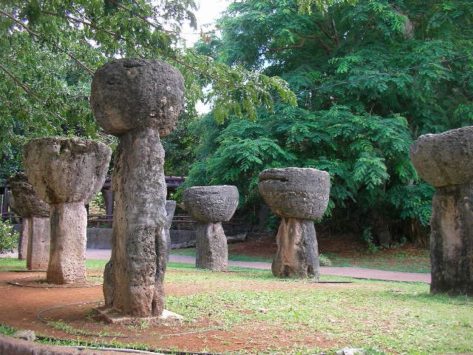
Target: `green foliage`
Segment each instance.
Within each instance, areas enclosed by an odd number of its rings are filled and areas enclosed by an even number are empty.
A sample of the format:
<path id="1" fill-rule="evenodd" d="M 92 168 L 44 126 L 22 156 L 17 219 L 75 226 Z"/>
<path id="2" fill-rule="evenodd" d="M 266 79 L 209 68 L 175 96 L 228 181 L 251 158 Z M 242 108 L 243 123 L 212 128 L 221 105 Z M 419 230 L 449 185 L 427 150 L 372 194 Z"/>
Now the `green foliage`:
<path id="1" fill-rule="evenodd" d="M 257 176 L 263 168 L 275 166 L 314 167 L 328 171 L 333 179 L 329 212 L 333 224 L 361 232 L 373 226 L 376 214 L 397 230 L 417 219 L 424 226 L 429 224 L 433 189 L 420 181 L 409 159 L 409 145 L 422 133 L 434 133 L 473 124 L 473 56 L 473 2 L 465 0 L 437 0 L 426 2 L 414 0 L 367 0 L 345 1 L 293 0 L 247 0 L 233 3 L 219 22 L 222 33 L 220 38 L 214 37 L 209 45 L 199 44 L 198 50 L 214 56 L 216 61 L 259 71 L 284 78 L 297 96 L 298 109 L 279 102 L 273 113 L 260 108 L 257 121 L 241 123 L 235 117 L 225 126 L 207 127 L 206 136 L 214 139 L 202 138 L 199 150 L 206 152 L 192 168 L 189 183 L 237 183 L 244 196 L 243 203 L 255 202 Z"/>
<path id="2" fill-rule="evenodd" d="M 261 105 L 269 109 L 273 106 L 273 98 L 277 97 L 290 104 L 296 104 L 296 99 L 283 80 L 215 61 L 208 56 L 183 47 L 181 36 L 182 25 L 189 22 L 196 30 L 196 20 L 193 13 L 197 6 L 194 0 L 137 0 L 132 2 L 95 0 L 83 1 L 5 0 L 0 7 L 0 177 L 5 177 L 20 168 L 21 146 L 32 137 L 51 135 L 72 135 L 109 140 L 98 128 L 89 107 L 90 81 L 95 70 L 109 60 L 122 57 L 160 59 L 168 62 L 181 70 L 185 78 L 186 90 L 185 116 L 192 117 L 196 115 L 195 104 L 199 99 L 213 103 L 215 107 L 215 118 L 222 122 L 230 113 L 255 118 L 255 107 Z M 175 167 L 178 172 L 183 167 Z"/>
<path id="3" fill-rule="evenodd" d="M 18 243 L 19 235 L 13 228 L 9 221 L 0 221 L 0 254 L 13 251 L 17 247 Z"/>

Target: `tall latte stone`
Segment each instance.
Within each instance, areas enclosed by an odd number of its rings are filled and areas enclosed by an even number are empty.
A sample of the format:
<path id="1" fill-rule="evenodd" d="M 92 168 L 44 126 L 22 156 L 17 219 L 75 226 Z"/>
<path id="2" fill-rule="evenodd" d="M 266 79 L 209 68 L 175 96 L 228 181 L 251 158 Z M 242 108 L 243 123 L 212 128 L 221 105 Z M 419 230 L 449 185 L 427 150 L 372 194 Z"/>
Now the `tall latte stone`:
<path id="1" fill-rule="evenodd" d="M 236 186 L 222 185 L 220 186 L 196 186 L 185 190 L 183 196 L 183 200 L 185 208 L 197 222 L 196 233 L 196 267 L 208 269 L 215 271 L 223 271 L 227 269 L 228 263 L 228 251 L 227 240 L 221 222 L 229 221 L 233 215 L 238 205 L 239 199 L 239 194 Z"/>
<path id="2" fill-rule="evenodd" d="M 104 182 L 112 151 L 105 144 L 89 140 L 74 138 L 48 137 L 31 140 L 24 148 L 24 164 L 28 180 L 33 186 L 39 197 L 50 204 L 50 231 L 51 235 L 49 264 L 47 271 L 47 282 L 59 284 L 82 283 L 86 281 L 85 255 L 86 247 L 87 214 L 85 206 L 90 200 L 101 188 Z"/>
<path id="3" fill-rule="evenodd" d="M 278 249 L 272 264 L 272 274 L 278 277 L 294 277 L 299 278 L 310 277 L 319 280 L 319 259 L 318 248 L 313 220 L 322 217 L 328 205 L 330 188 L 330 177 L 328 173 L 320 170 L 309 168 L 284 168 L 282 169 L 269 169 L 262 172 L 259 176 L 259 191 L 264 200 L 274 213 L 281 217 L 281 221 L 276 238 Z"/>
<path id="4" fill-rule="evenodd" d="M 430 242 L 431 254 L 431 272 L 432 276 L 431 289 L 432 293 L 446 292 L 454 295 L 461 294 L 473 295 L 473 126 L 443 132 L 439 134 L 428 134 L 420 136 L 411 147 L 410 155 L 413 163 L 420 176 L 427 182 L 436 188 L 432 203 L 431 234 Z"/>
<path id="5" fill-rule="evenodd" d="M 35 191 L 24 173 L 18 173 L 8 179 L 13 198 L 12 203 L 12 210 L 23 219 L 21 230 L 19 254 L 27 260 L 27 268 L 30 270 L 41 270 L 47 268 L 49 260 L 50 234 L 49 205 L 43 201 L 37 196 Z"/>
<path id="6" fill-rule="evenodd" d="M 184 84 L 181 74 L 165 62 L 146 60 L 123 59 L 108 63 L 95 73 L 92 84 L 91 105 L 96 119 L 106 132 L 118 136 L 120 141 L 117 151 L 112 181 L 115 198 L 111 260 L 107 264 L 104 275 L 105 312 L 119 314 L 126 317 L 143 317 L 160 316 L 163 311 L 164 302 L 163 281 L 167 256 L 167 245 L 165 232 L 166 222 L 166 186 L 163 167 L 165 153 L 159 138 L 171 132 L 175 125 L 183 105 Z"/>

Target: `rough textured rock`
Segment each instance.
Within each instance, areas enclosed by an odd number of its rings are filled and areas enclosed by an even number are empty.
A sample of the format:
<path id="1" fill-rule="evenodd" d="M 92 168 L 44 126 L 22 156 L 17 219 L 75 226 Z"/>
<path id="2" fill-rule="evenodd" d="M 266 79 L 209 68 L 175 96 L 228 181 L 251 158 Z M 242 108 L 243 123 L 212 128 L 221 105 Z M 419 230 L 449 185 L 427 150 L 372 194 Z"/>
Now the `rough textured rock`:
<path id="1" fill-rule="evenodd" d="M 311 219 L 317 219 L 322 217 L 327 207 L 329 199 L 330 183 L 330 177 L 327 172 L 310 168 L 283 168 L 279 169 L 268 169 L 262 172 L 259 176 L 259 191 L 265 201 L 275 214 L 281 216 L 290 218 Z"/>
<path id="2" fill-rule="evenodd" d="M 196 267 L 217 271 L 225 271 L 228 266 L 228 251 L 227 240 L 222 226 L 220 222 L 216 223 L 198 223 L 196 227 Z"/>
<path id="3" fill-rule="evenodd" d="M 182 77 L 178 70 L 163 62 L 138 59 L 122 59 L 108 63 L 96 71 L 93 79 L 91 93 L 91 104 L 95 117 L 100 125 L 108 133 L 118 136 L 131 130 L 143 128 L 151 128 L 158 129 L 161 137 L 170 133 L 174 128 L 183 105 L 184 86 Z"/>
<path id="4" fill-rule="evenodd" d="M 48 268 L 50 255 L 50 218 L 36 217 L 30 217 L 28 225 L 29 233 L 28 239 L 27 260 L 27 269 L 32 270 L 45 270 Z"/>
<path id="5" fill-rule="evenodd" d="M 196 267 L 208 269 L 215 271 L 221 271 L 226 270 L 228 263 L 228 251 L 227 240 L 220 222 L 229 221 L 233 215 L 238 205 L 239 199 L 239 194 L 236 186 L 224 185 L 216 186 L 196 186 L 186 189 L 183 194 L 183 200 L 184 206 L 194 219 L 198 221 L 196 229 Z"/>
<path id="6" fill-rule="evenodd" d="M 107 64 L 98 70 L 94 76 L 92 84 L 91 105 L 98 123 L 109 133 L 116 135 L 120 138 L 112 180 L 115 199 L 112 244 L 112 257 L 105 269 L 104 280 L 105 312 L 113 309 L 125 316 L 138 317 L 158 316 L 162 314 L 164 303 L 163 281 L 167 258 L 166 225 L 166 187 L 163 168 L 164 160 L 164 152 L 159 137 L 169 133 L 174 127 L 183 103 L 183 78 L 177 70 L 165 63 L 157 61 L 122 59 Z"/>
<path id="7" fill-rule="evenodd" d="M 320 263 L 313 219 L 321 218 L 327 207 L 329 198 L 330 186 L 330 176 L 326 172 L 310 168 L 285 168 L 283 169 L 269 169 L 262 172 L 259 177 L 259 191 L 265 201 L 274 213 L 281 217 L 281 221 L 276 238 L 278 249 L 272 264 L 273 275 L 280 277 L 292 277 L 301 278 L 310 277 L 318 280 Z"/>
<path id="8" fill-rule="evenodd" d="M 440 134 L 428 134 L 420 136 L 411 147 L 410 152 L 411 159 L 416 169 L 421 177 L 430 184 L 437 187 L 456 185 L 468 183 L 473 180 L 473 126 L 469 126 L 444 132 Z"/>
<path id="9" fill-rule="evenodd" d="M 176 207 L 176 201 L 171 200 L 167 200 L 166 203 L 165 207 L 166 211 L 166 218 L 165 231 L 166 247 L 167 257 L 167 261 L 169 261 L 169 257 L 172 246 L 171 245 L 171 239 L 170 230 Z"/>
<path id="10" fill-rule="evenodd" d="M 282 218 L 276 239 L 278 247 L 277 252 L 272 264 L 272 274 L 281 277 L 296 277 L 301 278 L 312 277 L 318 280 L 320 275 L 319 255 L 314 224 L 312 221 L 292 218 Z"/>
<path id="11" fill-rule="evenodd" d="M 227 185 L 219 185 L 217 186 L 196 186 L 186 189 L 183 194 L 183 201 L 186 209 L 195 220 L 206 223 L 211 222 L 224 222 L 229 221 L 235 212 L 239 201 L 239 196 L 237 188 L 235 186 Z"/>
<path id="12" fill-rule="evenodd" d="M 101 188 L 104 182 L 112 151 L 105 144 L 89 140 L 74 138 L 48 137 L 31 140 L 24 148 L 24 163 L 28 179 L 33 186 L 39 197 L 50 204 L 50 222 L 51 234 L 50 257 L 47 274 L 47 281 L 55 284 L 80 283 L 86 281 L 85 262 L 86 230 L 87 220 L 85 205 Z"/>
<path id="13" fill-rule="evenodd" d="M 433 212 L 431 222 L 431 237 L 430 241 L 431 251 L 431 272 L 432 276 L 431 289 L 433 293 L 445 292 L 454 295 L 464 294 L 473 295 L 473 182 L 468 184 L 450 186 L 438 188 L 433 199 Z"/>
<path id="14" fill-rule="evenodd" d="M 33 187 L 28 181 L 25 173 L 18 173 L 8 179 L 12 195 L 12 210 L 22 218 L 22 223 L 19 250 L 19 259 L 27 258 L 27 268 L 30 270 L 39 270 L 46 269 L 48 265 L 49 255 L 50 236 L 49 219 L 49 205 L 40 199 L 37 195 Z"/>
<path id="15" fill-rule="evenodd" d="M 430 241 L 431 253 L 431 293 L 445 292 L 454 295 L 462 294 L 473 295 L 473 127 L 465 127 L 438 134 L 423 135 L 411 146 L 411 158 L 420 176 L 437 188 L 432 201 L 431 236 Z"/>

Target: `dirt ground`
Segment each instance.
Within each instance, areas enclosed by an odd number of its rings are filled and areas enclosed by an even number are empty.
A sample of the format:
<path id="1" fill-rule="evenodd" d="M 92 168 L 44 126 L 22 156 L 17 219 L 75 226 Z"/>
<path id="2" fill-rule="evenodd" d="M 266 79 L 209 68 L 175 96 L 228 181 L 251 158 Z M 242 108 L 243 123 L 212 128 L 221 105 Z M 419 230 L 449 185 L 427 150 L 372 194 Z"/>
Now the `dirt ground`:
<path id="1" fill-rule="evenodd" d="M 45 272 L 0 272 L 0 324 L 5 324 L 18 329 L 30 329 L 42 336 L 64 339 L 77 339 L 101 343 L 119 342 L 123 344 L 142 344 L 152 349 L 187 352 L 208 352 L 215 353 L 243 351 L 254 353 L 260 350 L 306 347 L 311 348 L 324 348 L 335 347 L 340 345 L 318 334 L 308 334 L 296 330 L 283 332 L 279 329 L 273 329 L 266 324 L 246 324 L 228 329 L 214 322 L 210 314 L 213 310 L 209 310 L 209 317 L 192 322 L 157 324 L 138 323 L 132 325 L 108 324 L 95 320 L 93 309 L 101 304 L 103 297 L 101 285 L 77 288 L 20 287 L 8 283 L 19 280 L 25 286 L 38 284 L 32 280 L 45 278 Z M 275 289 L 287 286 L 279 282 L 259 283 L 250 281 L 243 283 L 233 284 L 229 282 L 194 284 L 180 284 L 165 283 L 165 295 L 170 296 L 186 295 L 232 289 L 255 290 Z M 273 236 L 228 246 L 233 253 L 246 255 L 272 257 L 277 249 Z M 329 241 L 322 237 L 319 243 L 320 251 L 325 252 L 352 253 L 359 249 L 363 249 L 363 245 L 355 240 L 343 239 L 339 241 Z M 351 287 L 348 285 L 319 285 L 315 287 Z M 308 284 L 293 285 L 304 288 L 315 286 Z M 93 279 L 101 275 L 90 275 Z M 178 269 L 171 272 L 185 272 Z"/>
<path id="2" fill-rule="evenodd" d="M 317 334 L 308 337 L 295 330 L 282 332 L 278 329 L 273 329 L 266 324 L 247 324 L 226 330 L 221 324 L 213 323 L 209 313 L 209 318 L 199 319 L 194 322 L 172 322 L 157 324 L 138 323 L 130 325 L 108 324 L 93 319 L 93 309 L 101 304 L 103 298 L 101 285 L 82 288 L 52 288 L 22 287 L 13 285 L 7 282 L 19 280 L 24 284 L 28 283 L 20 280 L 26 278 L 31 283 L 34 278 L 45 278 L 45 273 L 21 272 L 0 272 L 0 323 L 19 329 L 31 329 L 39 335 L 61 339 L 78 339 L 104 343 L 115 341 L 125 344 L 145 344 L 151 348 L 165 350 L 177 350 L 187 352 L 208 352 L 215 353 L 241 351 L 256 352 L 260 350 L 287 348 L 302 346 L 309 347 L 329 347 L 337 345 Z M 165 284 L 165 295 L 185 295 L 238 288 L 245 290 L 263 290 L 287 287 L 280 283 L 268 283 L 263 285 L 253 282 L 237 285 L 225 282 L 211 285 L 207 284 L 201 285 Z M 339 285 L 320 285 L 316 287 L 343 287 Z M 295 287 L 312 287 L 314 286 L 301 284 Z"/>

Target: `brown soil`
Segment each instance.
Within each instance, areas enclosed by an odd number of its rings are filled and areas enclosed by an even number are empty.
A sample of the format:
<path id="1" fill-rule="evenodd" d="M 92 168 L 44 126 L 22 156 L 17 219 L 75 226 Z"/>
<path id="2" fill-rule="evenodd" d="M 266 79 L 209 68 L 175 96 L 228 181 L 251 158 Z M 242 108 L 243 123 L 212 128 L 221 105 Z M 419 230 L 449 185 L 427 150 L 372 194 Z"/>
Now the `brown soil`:
<path id="1" fill-rule="evenodd" d="M 217 310 L 209 310 L 208 317 L 191 322 L 145 323 L 138 322 L 132 325 L 114 324 L 107 324 L 93 319 L 94 308 L 100 305 L 103 299 L 101 286 L 81 288 L 42 288 L 17 286 L 7 283 L 24 277 L 30 279 L 45 278 L 45 273 L 36 273 L 0 272 L 0 324 L 5 324 L 18 329 L 33 329 L 38 335 L 62 339 L 78 339 L 102 343 L 117 341 L 123 344 L 143 344 L 152 349 L 218 353 L 225 352 L 251 352 L 285 350 L 300 347 L 325 348 L 338 345 L 319 334 L 307 332 L 302 329 L 281 331 L 268 324 L 243 324 L 229 328 L 213 320 L 212 313 Z M 165 291 L 166 295 L 186 295 L 232 289 L 265 291 L 266 290 L 283 289 L 288 286 L 279 282 L 258 283 L 254 282 L 236 283 L 229 281 L 216 283 L 185 283 L 166 284 Z M 308 283 L 291 285 L 302 289 L 318 287 L 347 287 L 347 285 L 319 285 Z"/>

